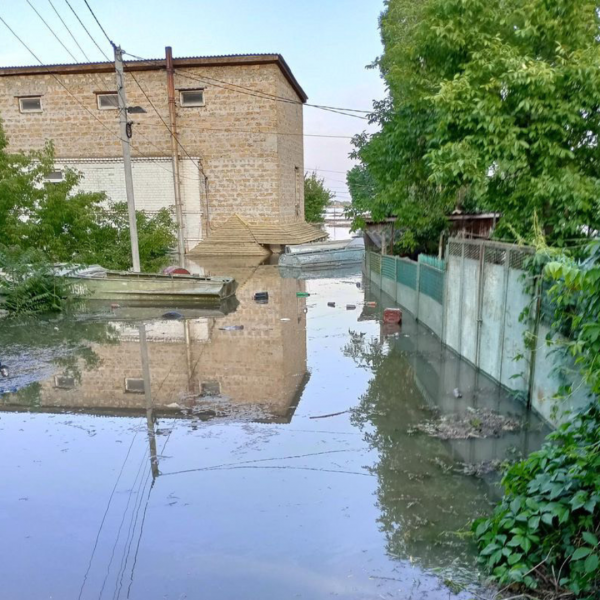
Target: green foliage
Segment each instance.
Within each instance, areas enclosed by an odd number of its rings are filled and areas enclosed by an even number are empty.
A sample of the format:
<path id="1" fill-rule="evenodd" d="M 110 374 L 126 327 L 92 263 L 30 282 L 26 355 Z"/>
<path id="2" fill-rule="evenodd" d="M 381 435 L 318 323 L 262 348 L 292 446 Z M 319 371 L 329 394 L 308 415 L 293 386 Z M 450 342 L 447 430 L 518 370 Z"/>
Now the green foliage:
<path id="1" fill-rule="evenodd" d="M 600 572 L 598 568 L 600 553 L 600 409 L 595 405 L 586 412 L 563 426 L 551 435 L 540 451 L 533 453 L 529 458 L 510 467 L 503 479 L 505 495 L 491 517 L 477 520 L 473 527 L 480 552 L 480 561 L 492 573 L 492 577 L 501 585 L 519 585 L 544 593 L 549 592 L 591 600 L 600 594 Z"/>
<path id="2" fill-rule="evenodd" d="M 589 244 L 583 261 L 577 261 L 567 253 L 547 247 L 544 237 L 538 231 L 536 252 L 528 268 L 534 277 L 542 277 L 553 316 L 552 333 L 547 341 L 573 359 L 594 399 L 592 406 L 551 435 L 541 450 L 508 470 L 503 480 L 505 496 L 491 518 L 477 521 L 474 528 L 483 563 L 501 585 L 517 584 L 539 590 L 542 595 L 550 590 L 558 597 L 562 594 L 588 599 L 597 598 L 600 593 L 600 572 L 598 568 L 600 556 L 600 423 L 600 366 L 598 359 L 600 350 L 600 240 Z M 558 393 L 568 396 L 572 386 L 567 382 Z"/>
<path id="3" fill-rule="evenodd" d="M 585 262 L 579 263 L 567 255 L 550 255 L 550 261 L 544 266 L 544 276 L 553 283 L 548 292 L 554 311 L 553 329 L 566 335 L 566 340 L 563 344 L 564 350 L 572 356 L 590 390 L 597 399 L 600 395 L 600 240 L 596 240 L 589 245 Z"/>
<path id="4" fill-rule="evenodd" d="M 33 249 L 23 252 L 19 249 L 11 249 L 0 247 L 0 296 L 2 300 L 0 307 L 15 315 L 33 314 L 62 311 L 73 298 L 72 285 L 64 278 L 55 276 L 52 265 L 40 251 Z"/>
<path id="5" fill-rule="evenodd" d="M 82 175 L 71 169 L 65 169 L 63 182 L 53 183 L 46 181 L 46 176 L 55 169 L 53 147 L 49 143 L 42 151 L 29 154 L 9 154 L 6 149 L 6 139 L 0 126 L 0 228 L 3 244 L 10 247 L 19 247 L 23 250 L 35 249 L 43 251 L 50 261 L 86 264 L 97 263 L 111 269 L 128 269 L 131 265 L 130 239 L 126 205 L 122 203 L 110 204 L 103 193 L 88 193 L 76 191 Z M 138 233 L 142 268 L 148 271 L 156 270 L 167 262 L 167 254 L 175 243 L 175 226 L 170 214 L 165 208 L 152 217 L 140 211 L 137 212 Z"/>
<path id="6" fill-rule="evenodd" d="M 313 173 L 305 175 L 304 182 L 305 214 L 305 219 L 307 222 L 320 223 L 324 221 L 323 212 L 328 205 L 335 194 L 325 187 L 324 179 L 319 178 L 314 171 Z"/>
<path id="7" fill-rule="evenodd" d="M 372 120 L 381 126 L 378 134 L 356 136 L 354 153 L 375 183 L 375 195 L 366 204 L 356 195 L 357 212 L 366 208 L 377 218 L 396 214 L 404 234 L 402 245 L 407 251 L 435 244 L 446 225 L 445 216 L 457 206 L 467 210 L 494 210 L 504 215 L 497 230 L 498 237 L 514 239 L 530 230 L 536 213 L 550 244 L 562 246 L 592 230 L 600 229 L 600 166 L 596 144 L 600 122 L 600 58 L 597 35 L 599 20 L 596 4 L 590 1 L 500 0 L 388 0 L 380 22 L 384 53 L 377 63 L 388 87 L 389 99 L 375 104 Z"/>
<path id="8" fill-rule="evenodd" d="M 451 199 L 466 187 L 479 204 L 503 213 L 497 234 L 507 238 L 530 231 L 536 214 L 550 245 L 564 245 L 572 238 L 583 238 L 588 227 L 596 230 L 600 224 L 600 166 L 597 153 L 597 137 L 600 127 L 600 57 L 597 34 L 600 21 L 595 1 L 506 0 L 438 0 L 431 2 L 430 32 L 440 40 L 438 44 L 465 48 L 465 55 L 456 74 L 441 81 L 432 100 L 436 113 L 436 128 L 427 157 L 431 171 L 430 179 L 441 187 L 444 197 Z"/>
<path id="9" fill-rule="evenodd" d="M 347 172 L 346 180 L 352 200 L 350 207 L 345 212 L 347 217 L 353 219 L 353 230 L 364 228 L 364 222 L 363 218 L 364 214 L 372 209 L 376 195 L 376 184 L 367 168 L 363 165 L 357 165 Z"/>

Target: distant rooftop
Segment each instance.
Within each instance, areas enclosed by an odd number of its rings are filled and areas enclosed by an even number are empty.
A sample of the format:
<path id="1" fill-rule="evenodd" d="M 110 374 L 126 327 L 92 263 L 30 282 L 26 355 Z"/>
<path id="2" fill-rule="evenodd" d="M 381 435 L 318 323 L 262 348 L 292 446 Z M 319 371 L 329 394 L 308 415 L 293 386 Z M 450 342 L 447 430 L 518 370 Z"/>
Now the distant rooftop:
<path id="1" fill-rule="evenodd" d="M 174 68 L 197 67 L 232 66 L 271 64 L 276 64 L 280 69 L 301 100 L 306 103 L 308 97 L 296 79 L 285 60 L 280 54 L 265 53 L 257 54 L 240 54 L 205 56 L 183 57 L 173 58 Z M 0 67 L 0 77 L 7 76 L 49 74 L 69 74 L 103 72 L 113 71 L 114 67 L 112 62 L 103 61 L 101 62 L 52 64 Z M 166 58 L 146 59 L 136 58 L 125 62 L 125 71 L 139 71 L 161 69 L 166 68 Z"/>

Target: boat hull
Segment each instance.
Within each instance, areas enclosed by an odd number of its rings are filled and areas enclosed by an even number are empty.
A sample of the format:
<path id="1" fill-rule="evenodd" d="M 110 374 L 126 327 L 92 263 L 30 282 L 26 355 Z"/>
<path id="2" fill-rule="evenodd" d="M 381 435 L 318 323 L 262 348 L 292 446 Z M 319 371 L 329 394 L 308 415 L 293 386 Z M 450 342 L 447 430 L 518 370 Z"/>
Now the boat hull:
<path id="1" fill-rule="evenodd" d="M 235 294 L 236 283 L 233 279 L 225 277 L 205 277 L 189 275 L 155 275 L 108 271 L 105 277 L 98 278 L 68 277 L 72 282 L 76 295 L 95 300 L 110 300 L 138 306 L 151 305 L 182 305 L 187 306 L 200 303 L 205 304 L 217 304 Z"/>

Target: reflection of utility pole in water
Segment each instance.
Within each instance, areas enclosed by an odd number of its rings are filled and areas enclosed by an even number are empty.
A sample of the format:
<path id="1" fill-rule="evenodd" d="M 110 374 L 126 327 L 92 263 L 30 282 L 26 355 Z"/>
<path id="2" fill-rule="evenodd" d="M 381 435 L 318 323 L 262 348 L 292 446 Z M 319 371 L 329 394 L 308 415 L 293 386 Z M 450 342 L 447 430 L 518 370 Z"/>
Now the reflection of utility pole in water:
<path id="1" fill-rule="evenodd" d="M 157 452 L 156 437 L 154 428 L 153 409 L 153 404 L 151 386 L 150 367 L 145 324 L 143 323 L 138 326 L 139 332 L 140 348 L 142 367 L 146 408 L 147 430 L 150 450 L 151 470 L 154 481 L 159 475 Z"/>
<path id="2" fill-rule="evenodd" d="M 188 391 L 191 395 L 196 391 L 194 383 L 194 370 L 192 364 L 191 344 L 191 340 L 190 325 L 187 319 L 183 321 L 184 332 L 184 336 L 186 348 L 186 363 L 187 369 L 188 387 Z"/>

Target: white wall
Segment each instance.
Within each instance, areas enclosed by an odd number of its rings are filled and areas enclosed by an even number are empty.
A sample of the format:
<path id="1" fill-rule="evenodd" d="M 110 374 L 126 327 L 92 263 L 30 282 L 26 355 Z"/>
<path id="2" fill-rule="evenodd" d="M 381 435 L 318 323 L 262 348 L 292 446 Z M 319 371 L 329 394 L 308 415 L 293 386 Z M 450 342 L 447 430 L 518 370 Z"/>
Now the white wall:
<path id="1" fill-rule="evenodd" d="M 162 208 L 172 208 L 175 219 L 175 204 L 171 157 L 166 157 L 133 159 L 132 167 L 136 208 L 152 214 Z M 119 159 L 58 159 L 56 163 L 57 168 L 70 167 L 82 173 L 83 177 L 79 186 L 80 191 L 93 192 L 105 192 L 113 202 L 125 202 L 126 198 L 123 161 Z M 204 201 L 203 180 L 198 168 L 198 160 L 182 159 L 180 163 L 180 174 L 185 230 L 186 250 L 193 248 L 202 238 L 201 214 Z"/>

